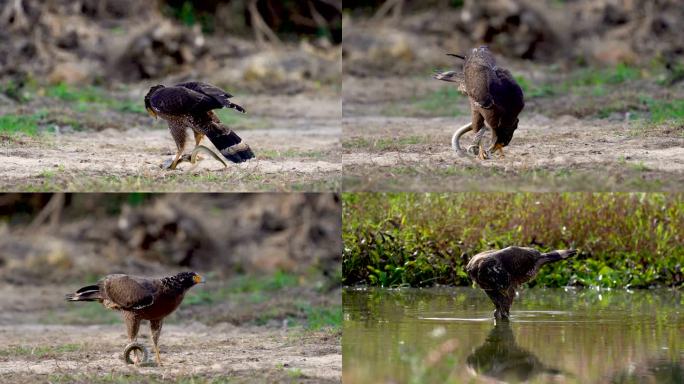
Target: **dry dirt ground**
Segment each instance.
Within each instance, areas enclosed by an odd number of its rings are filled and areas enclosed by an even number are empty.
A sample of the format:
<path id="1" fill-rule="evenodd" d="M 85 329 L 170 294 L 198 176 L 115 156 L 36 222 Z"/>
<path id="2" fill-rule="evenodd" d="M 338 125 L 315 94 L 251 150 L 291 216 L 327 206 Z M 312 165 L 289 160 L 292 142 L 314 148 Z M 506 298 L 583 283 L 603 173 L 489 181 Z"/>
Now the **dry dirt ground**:
<path id="1" fill-rule="evenodd" d="M 0 316 L 0 382 L 25 383 L 51 382 L 110 383 L 118 382 L 257 383 L 285 382 L 308 383 L 338 383 L 341 379 L 341 332 L 326 328 L 319 330 L 306 330 L 300 327 L 237 325 L 227 322 L 212 322 L 201 316 L 202 306 L 189 306 L 198 316 L 199 320 L 193 320 L 187 315 L 172 314 L 166 322 L 160 339 L 162 367 L 126 365 L 120 357 L 127 340 L 124 326 L 115 313 L 104 309 L 93 303 L 81 303 L 92 307 L 69 307 L 67 303 L 54 298 L 73 288 L 64 286 L 24 287 L 2 285 L 0 289 L 3 312 Z M 150 347 L 149 326 L 143 323 L 138 341 Z"/>
<path id="2" fill-rule="evenodd" d="M 296 331 L 264 329 L 257 327 L 237 327 L 230 325 L 205 326 L 199 322 L 190 324 L 165 326 L 161 339 L 162 367 L 140 367 L 125 364 L 120 358 L 126 339 L 123 325 L 66 326 L 62 325 L 32 325 L 28 324 L 0 326 L 0 335 L 5 353 L 0 359 L 0 380 L 9 383 L 65 382 L 117 382 L 124 379 L 134 382 L 195 380 L 199 382 L 224 380 L 232 382 L 279 382 L 334 383 L 341 381 L 341 348 L 329 342 L 336 337 L 325 332 L 301 333 Z M 151 340 L 142 337 L 138 339 L 151 347 Z"/>
<path id="3" fill-rule="evenodd" d="M 453 85 L 433 80 L 427 72 L 424 77 L 345 77 L 343 93 L 343 188 L 348 191 L 372 190 L 457 191 L 521 190 L 525 191 L 674 190 L 684 185 L 684 127 L 666 125 L 654 126 L 616 114 L 601 119 L 589 116 L 579 117 L 563 113 L 561 109 L 574 110 L 574 104 L 582 102 L 576 95 L 559 95 L 546 99 L 527 100 L 518 128 L 509 146 L 505 148 L 505 157 L 481 161 L 468 157 L 460 157 L 451 150 L 450 138 L 456 129 L 470 121 L 466 98 L 450 107 L 448 98 L 440 99 L 439 94 Z M 465 134 L 463 142 L 465 148 L 472 139 L 471 134 Z"/>
<path id="4" fill-rule="evenodd" d="M 341 168 L 339 139 L 341 131 L 339 93 L 330 90 L 320 93 L 307 93 L 296 95 L 243 95 L 234 99 L 248 110 L 248 115 L 231 116 L 229 111 L 223 112 L 222 117 L 253 149 L 257 157 L 243 164 L 228 164 L 227 168 L 207 156 L 194 168 L 188 163 L 182 163 L 176 171 L 161 169 L 160 164 L 171 159 L 175 153 L 175 146 L 164 121 L 156 121 L 140 113 L 123 113 L 105 109 L 90 113 L 74 112 L 69 105 L 55 101 L 37 100 L 27 105 L 0 104 L 0 113 L 22 115 L 42 109 L 47 111 L 49 123 L 43 128 L 45 132 L 35 136 L 1 136 L 0 190 L 23 191 L 63 190 L 72 191 L 286 191 L 294 190 L 317 191 L 339 190 Z M 194 145 L 189 133 L 186 154 Z M 213 145 L 206 139 L 202 142 L 213 149 Z M 138 98 L 142 104 L 142 89 Z"/>

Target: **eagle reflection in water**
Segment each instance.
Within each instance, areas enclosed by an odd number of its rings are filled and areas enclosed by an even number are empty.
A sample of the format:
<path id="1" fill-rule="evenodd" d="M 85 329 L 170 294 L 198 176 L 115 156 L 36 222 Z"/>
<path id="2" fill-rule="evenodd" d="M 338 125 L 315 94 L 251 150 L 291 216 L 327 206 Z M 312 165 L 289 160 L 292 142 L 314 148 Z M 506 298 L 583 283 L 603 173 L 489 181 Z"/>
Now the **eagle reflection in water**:
<path id="1" fill-rule="evenodd" d="M 484 343 L 468 356 L 466 361 L 469 371 L 476 376 L 486 376 L 506 382 L 525 382 L 541 374 L 558 379 L 562 382 L 563 372 L 557 369 L 544 365 L 533 353 L 518 346 L 509 323 L 504 321 L 498 321 L 487 337 Z"/>

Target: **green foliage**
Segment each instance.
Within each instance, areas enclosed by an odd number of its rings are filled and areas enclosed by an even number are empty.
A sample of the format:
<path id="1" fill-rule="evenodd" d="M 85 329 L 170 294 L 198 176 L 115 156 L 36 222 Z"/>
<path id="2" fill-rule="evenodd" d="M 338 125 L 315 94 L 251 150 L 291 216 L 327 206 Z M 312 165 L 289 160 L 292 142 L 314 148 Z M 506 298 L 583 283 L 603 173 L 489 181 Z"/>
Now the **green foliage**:
<path id="1" fill-rule="evenodd" d="M 341 329 L 342 323 L 342 308 L 340 305 L 322 306 L 313 306 L 307 303 L 302 303 L 299 309 L 304 312 L 304 317 L 306 320 L 306 325 L 309 330 L 319 330 L 326 327 Z"/>
<path id="2" fill-rule="evenodd" d="M 211 290 L 205 289 L 201 289 L 190 291 L 185 298 L 185 303 L 189 305 L 210 305 L 225 301 L 233 295 L 238 294 L 250 294 L 249 301 L 254 302 L 262 302 L 265 298 L 264 293 L 277 291 L 289 287 L 295 287 L 299 285 L 299 280 L 298 276 L 279 271 L 271 275 L 262 276 L 242 275 L 237 275 L 231 278 L 226 285 Z"/>
<path id="3" fill-rule="evenodd" d="M 32 95 L 24 89 L 24 85 L 20 82 L 17 82 L 11 79 L 10 79 L 0 84 L 0 93 L 4 94 L 10 98 L 20 102 L 26 102 L 31 100 Z"/>
<path id="4" fill-rule="evenodd" d="M 660 123 L 668 120 L 672 120 L 680 122 L 684 122 L 684 99 L 676 99 L 668 100 L 654 99 L 650 97 L 643 97 L 642 100 L 647 106 L 650 113 L 650 120 L 655 123 Z"/>
<path id="5" fill-rule="evenodd" d="M 0 134 L 9 134 L 11 135 L 21 133 L 31 136 L 35 136 L 38 131 L 38 123 L 40 119 L 40 116 L 36 114 L 30 115 L 0 115 Z"/>
<path id="6" fill-rule="evenodd" d="M 531 246 L 543 251 L 573 247 L 580 250 L 581 254 L 570 262 L 555 264 L 545 267 L 531 284 L 556 287 L 568 285 L 614 287 L 648 287 L 654 285 L 681 286 L 684 282 L 684 238 L 681 230 L 684 226 L 684 194 L 607 193 L 603 194 L 568 193 L 562 194 L 512 194 L 490 193 L 428 194 L 392 193 L 388 194 L 344 194 L 343 225 L 343 283 L 347 285 L 366 284 L 389 287 L 401 286 L 462 285 L 471 284 L 463 268 L 472 255 L 485 250 L 513 245 Z"/>
<path id="7" fill-rule="evenodd" d="M 46 96 L 66 102 L 73 103 L 79 112 L 87 112 L 95 108 L 107 108 L 116 110 L 122 112 L 143 114 L 147 113 L 141 100 L 121 99 L 113 98 L 106 93 L 104 89 L 92 86 L 78 87 L 73 87 L 64 83 L 59 84 L 47 87 L 44 92 Z"/>
<path id="8" fill-rule="evenodd" d="M 187 26 L 193 26 L 199 23 L 204 33 L 212 33 L 214 29 L 214 19 L 213 15 L 207 12 L 201 12 L 196 9 L 192 1 L 186 0 L 178 7 L 170 6 L 167 10 L 170 15 L 182 23 Z"/>
<path id="9" fill-rule="evenodd" d="M 115 324 L 120 323 L 121 319 L 117 312 L 106 309 L 99 305 L 92 305 L 92 303 L 73 303 L 63 309 L 50 311 L 40 320 L 46 323 L 55 324 L 60 324 L 87 325 L 95 323 L 100 324 Z"/>
<path id="10" fill-rule="evenodd" d="M 400 100 L 386 108 L 383 113 L 387 115 L 408 116 L 458 116 L 463 114 L 462 106 L 465 105 L 465 96 L 460 93 L 456 87 L 452 86 L 445 86 L 436 91 L 431 92 L 423 95 L 413 97 L 411 100 Z"/>

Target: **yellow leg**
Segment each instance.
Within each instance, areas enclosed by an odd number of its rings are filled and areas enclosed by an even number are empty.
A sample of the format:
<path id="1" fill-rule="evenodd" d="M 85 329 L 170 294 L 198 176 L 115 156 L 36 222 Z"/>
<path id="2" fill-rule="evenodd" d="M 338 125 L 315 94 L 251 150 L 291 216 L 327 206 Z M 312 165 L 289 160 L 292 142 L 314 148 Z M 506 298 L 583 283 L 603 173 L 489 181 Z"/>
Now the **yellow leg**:
<path id="1" fill-rule="evenodd" d="M 505 157 L 503 149 L 503 145 L 499 143 L 496 143 L 491 149 L 491 153 L 493 154 L 497 152 L 497 151 L 500 153 L 500 157 L 503 158 Z"/>
<path id="2" fill-rule="evenodd" d="M 479 145 L 478 156 L 478 158 L 481 160 L 485 160 L 488 158 L 483 144 L 481 142 Z"/>
<path id="3" fill-rule="evenodd" d="M 171 170 L 175 170 L 180 159 L 182 154 L 182 151 L 179 150 L 176 155 L 174 160 L 171 164 L 168 169 Z"/>
<path id="4" fill-rule="evenodd" d="M 150 320 L 150 324 L 154 348 L 158 365 L 158 366 L 162 366 L 158 344 L 158 341 L 160 334 L 162 326 L 162 320 Z"/>
<path id="5" fill-rule="evenodd" d="M 156 359 L 158 366 L 162 366 L 162 363 L 160 357 L 159 349 L 157 345 L 154 345 L 155 352 L 156 358 Z"/>

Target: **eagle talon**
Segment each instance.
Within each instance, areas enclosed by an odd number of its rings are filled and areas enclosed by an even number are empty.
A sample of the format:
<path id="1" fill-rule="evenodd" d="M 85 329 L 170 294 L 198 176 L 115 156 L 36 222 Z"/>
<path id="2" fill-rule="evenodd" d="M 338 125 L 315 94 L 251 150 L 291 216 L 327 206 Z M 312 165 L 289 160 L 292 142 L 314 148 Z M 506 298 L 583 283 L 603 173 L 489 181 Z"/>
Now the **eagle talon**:
<path id="1" fill-rule="evenodd" d="M 489 158 L 490 156 L 488 152 L 486 151 L 482 145 L 480 145 L 478 149 L 478 151 L 477 155 L 480 160 L 485 160 Z"/>

